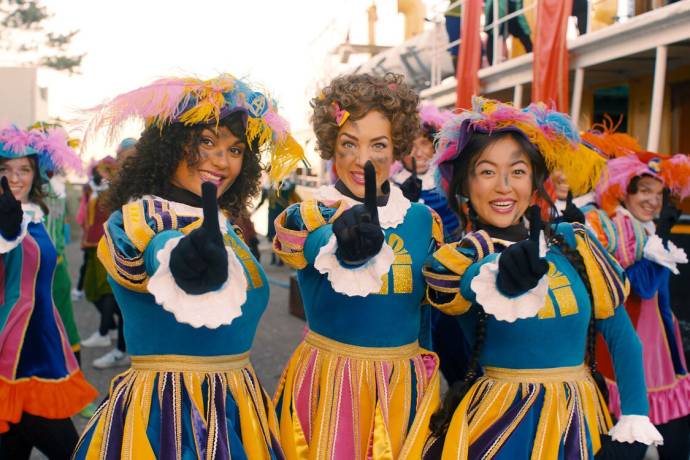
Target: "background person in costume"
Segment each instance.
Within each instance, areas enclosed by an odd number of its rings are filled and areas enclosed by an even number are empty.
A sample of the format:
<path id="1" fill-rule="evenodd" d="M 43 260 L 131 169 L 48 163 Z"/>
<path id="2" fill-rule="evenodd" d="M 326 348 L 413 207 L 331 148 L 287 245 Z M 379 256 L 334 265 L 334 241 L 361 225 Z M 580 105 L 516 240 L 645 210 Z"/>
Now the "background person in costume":
<path id="1" fill-rule="evenodd" d="M 34 136 L 32 144 L 44 155 L 50 158 L 50 168 L 46 168 L 46 173 L 49 178 L 47 182 L 47 192 L 44 201 L 49 210 L 44 219 L 44 224 L 58 255 L 53 282 L 53 299 L 67 333 L 69 342 L 80 365 L 80 338 L 74 318 L 73 304 L 70 293 L 71 289 L 71 282 L 65 255 L 65 247 L 68 237 L 68 227 L 66 223 L 66 215 L 67 211 L 65 175 L 69 172 L 80 174 L 82 170 L 81 160 L 73 149 L 76 145 L 75 140 L 69 139 L 68 134 L 59 126 L 41 122 L 30 127 L 30 133 Z"/>
<path id="2" fill-rule="evenodd" d="M 262 188 L 261 198 L 255 209 L 257 209 L 262 205 L 264 201 L 268 200 L 268 215 L 267 240 L 272 242 L 276 233 L 274 221 L 288 206 L 298 203 L 302 200 L 296 191 L 296 183 L 292 180 L 287 179 L 278 184 L 267 184 L 267 186 Z M 282 261 L 273 252 L 271 255 L 271 264 L 283 265 Z"/>
<path id="3" fill-rule="evenodd" d="M 424 285 L 420 267 L 424 260 L 443 237 L 439 218 L 426 206 L 408 201 L 398 187 L 391 187 L 388 181 L 391 164 L 409 150 L 419 127 L 417 112 L 418 97 L 397 74 L 388 74 L 381 78 L 366 74 L 337 77 L 311 103 L 314 110 L 312 121 L 320 153 L 323 159 L 333 158 L 338 181 L 315 191 L 315 198 L 289 207 L 277 218 L 274 250 L 289 265 L 297 270 L 309 330 L 285 368 L 275 398 L 281 426 L 281 439 L 288 459 L 310 459 L 419 458 L 429 419 L 437 403 L 439 387 L 436 356 L 418 346 Z"/>
<path id="4" fill-rule="evenodd" d="M 54 160 L 32 146 L 36 137 L 12 125 L 0 127 L 0 263 L 0 397 L 0 458 L 17 459 L 28 459 L 34 446 L 51 459 L 68 459 L 77 441 L 77 432 L 70 419 L 98 395 L 85 379 L 70 346 L 64 327 L 52 299 L 52 281 L 58 255 L 43 224 L 43 217 L 48 210 L 42 200 L 45 172 Z"/>
<path id="5" fill-rule="evenodd" d="M 459 223 L 455 212 L 450 209 L 443 190 L 437 186 L 437 167 L 432 164 L 435 137 L 444 123 L 453 114 L 448 111 L 442 111 L 432 105 L 422 105 L 419 109 L 421 124 L 421 131 L 413 142 L 411 152 L 402 158 L 403 168 L 391 176 L 391 181 L 400 187 L 406 197 L 411 201 L 424 203 L 436 212 L 442 219 L 445 241 L 455 241 L 460 235 Z M 469 349 L 456 320 L 437 309 L 429 307 L 424 314 L 430 316 L 431 332 L 431 348 L 439 355 L 441 372 L 449 385 L 462 378 L 465 374 Z"/>
<path id="6" fill-rule="evenodd" d="M 97 256 L 96 249 L 104 233 L 104 225 L 109 215 L 109 210 L 106 204 L 106 192 L 117 169 L 117 163 L 115 159 L 109 156 L 97 162 L 93 169 L 93 177 L 89 184 L 91 189 L 87 209 L 82 246 L 86 251 L 86 264 L 84 276 L 84 290 L 86 298 L 95 305 L 100 314 L 100 320 L 99 329 L 81 343 L 86 347 L 108 347 L 111 342 L 109 333 L 110 329 L 117 329 L 117 340 L 115 348 L 93 361 L 93 367 L 101 369 L 122 366 L 126 366 L 128 362 L 124 332 L 123 318 L 117 301 L 107 280 L 107 273 L 103 264 Z"/>
<path id="7" fill-rule="evenodd" d="M 539 207 L 527 208 L 538 195 L 546 200 L 543 185 L 549 166 L 563 169 L 569 177 L 578 177 L 573 170 L 586 161 L 600 161 L 596 158 L 572 158 L 572 148 L 563 117 L 546 128 L 533 114 L 490 100 L 474 98 L 472 109 L 447 121 L 439 141 L 439 169 L 449 183 L 449 203 L 460 211 L 460 199 L 467 200 L 472 231 L 459 241 L 445 245 L 430 258 L 425 269 L 430 303 L 456 316 L 473 349 L 466 378 L 450 387 L 440 410 L 431 418 L 433 435 L 426 447 L 425 458 L 490 458 L 494 459 L 549 458 L 590 458 L 601 448 L 600 435 L 607 433 L 612 424 L 604 401 L 593 378 L 597 365 L 591 360 L 585 365 L 586 353 L 593 354 L 595 330 L 601 331 L 614 351 L 624 396 L 624 415 L 610 432 L 617 442 L 661 442 L 661 437 L 648 420 L 639 342 L 622 305 L 627 287 L 622 271 L 582 225 L 564 223 L 552 228 L 542 226 Z M 574 189 L 592 185 L 571 183 Z M 634 446 L 644 454 L 645 446 Z"/>
<path id="8" fill-rule="evenodd" d="M 664 445 L 658 448 L 661 458 L 687 458 L 690 453 L 690 430 L 688 426 L 690 410 L 690 377 L 684 355 L 677 321 L 670 308 L 669 277 L 678 273 L 677 264 L 687 263 L 687 255 L 668 240 L 671 228 L 680 214 L 668 197 L 669 191 L 674 197 L 683 198 L 690 195 L 690 159 L 686 155 L 662 156 L 646 152 L 609 160 L 603 179 L 597 189 L 597 200 L 601 208 L 595 228 L 604 229 L 598 237 L 624 268 L 629 279 L 632 292 L 626 303 L 626 307 L 642 343 L 647 391 L 650 409 L 650 417 L 664 437 Z M 620 414 L 621 404 L 618 390 L 613 379 L 620 385 L 617 368 L 615 374 L 608 363 L 606 350 L 602 343 L 598 350 L 603 371 L 610 384 L 610 406 L 613 414 Z"/>
<path id="9" fill-rule="evenodd" d="M 277 114 L 275 101 L 229 74 L 205 81 L 192 78 L 168 78 L 119 96 L 99 108 L 91 129 L 106 125 L 112 135 L 124 121 L 135 116 L 148 122 L 132 156 L 126 159 L 108 193 L 110 206 L 117 210 L 109 217 L 98 251 L 123 312 L 126 337 L 133 366 L 113 381 L 109 397 L 84 431 L 74 458 L 214 458 L 282 459 L 276 416 L 270 398 L 265 394 L 249 361 L 249 352 L 269 295 L 268 281 L 263 270 L 232 226 L 230 219 L 242 212 L 259 191 L 261 150 L 271 154 L 271 179 L 279 181 L 303 158 L 302 149 L 290 135 L 286 121 Z"/>

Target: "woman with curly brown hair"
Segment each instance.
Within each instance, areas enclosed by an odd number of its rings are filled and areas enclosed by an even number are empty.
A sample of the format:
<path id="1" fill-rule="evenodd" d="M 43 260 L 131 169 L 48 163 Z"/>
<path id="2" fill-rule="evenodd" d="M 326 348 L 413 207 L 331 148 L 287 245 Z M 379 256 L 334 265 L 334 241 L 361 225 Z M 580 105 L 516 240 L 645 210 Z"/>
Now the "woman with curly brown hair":
<path id="1" fill-rule="evenodd" d="M 99 109 L 94 129 L 107 122 L 112 130 L 132 115 L 143 118 L 148 123 L 132 155 L 125 160 L 109 191 L 108 202 L 115 210 L 108 220 L 97 251 L 121 308 L 132 367 L 113 381 L 109 397 L 87 426 L 74 458 L 225 458 L 270 459 L 281 458 L 277 421 L 272 404 L 260 385 L 248 357 L 259 320 L 266 307 L 269 294 L 268 283 L 263 270 L 230 223 L 258 191 L 261 149 L 272 151 L 272 178 L 279 181 L 302 156 L 302 150 L 289 134 L 286 122 L 276 113 L 275 102 L 229 74 L 211 80 L 165 79 L 118 97 Z"/>
<path id="2" fill-rule="evenodd" d="M 419 458 L 430 415 L 438 403 L 439 382 L 437 357 L 418 345 L 424 284 L 421 271 L 423 261 L 443 239 L 440 221 L 426 206 L 408 201 L 399 188 L 388 185 L 391 164 L 409 151 L 420 125 L 417 113 L 418 98 L 398 74 L 379 77 L 368 75 L 347 75 L 334 79 L 312 103 L 314 111 L 312 121 L 321 155 L 325 160 L 333 158 L 338 179 L 335 185 L 318 189 L 314 198 L 289 207 L 277 218 L 274 250 L 286 263 L 297 269 L 309 330 L 285 369 L 275 399 L 280 420 L 281 438 L 287 459 L 366 459 Z"/>

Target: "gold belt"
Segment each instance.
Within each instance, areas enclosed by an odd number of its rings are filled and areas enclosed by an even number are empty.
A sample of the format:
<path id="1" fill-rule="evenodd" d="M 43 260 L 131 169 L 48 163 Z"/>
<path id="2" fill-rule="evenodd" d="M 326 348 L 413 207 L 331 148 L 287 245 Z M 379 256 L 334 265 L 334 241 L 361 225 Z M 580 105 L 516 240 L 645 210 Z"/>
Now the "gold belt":
<path id="1" fill-rule="evenodd" d="M 365 347 L 347 344 L 325 337 L 310 330 L 305 337 L 304 342 L 314 347 L 321 349 L 325 351 L 358 359 L 377 360 L 385 360 L 408 359 L 423 352 L 417 341 L 412 343 L 397 347 Z"/>
<path id="2" fill-rule="evenodd" d="M 562 367 L 539 369 L 514 369 L 490 367 L 484 367 L 484 373 L 485 377 L 496 380 L 503 381 L 533 383 L 558 382 L 589 380 L 590 374 L 589 369 L 582 364 L 577 366 Z"/>
<path id="3" fill-rule="evenodd" d="M 249 352 L 241 354 L 233 355 L 207 356 L 173 355 L 149 355 L 131 356 L 131 368 L 137 370 L 144 370 L 162 372 L 219 372 L 246 367 L 250 363 L 249 358 Z"/>

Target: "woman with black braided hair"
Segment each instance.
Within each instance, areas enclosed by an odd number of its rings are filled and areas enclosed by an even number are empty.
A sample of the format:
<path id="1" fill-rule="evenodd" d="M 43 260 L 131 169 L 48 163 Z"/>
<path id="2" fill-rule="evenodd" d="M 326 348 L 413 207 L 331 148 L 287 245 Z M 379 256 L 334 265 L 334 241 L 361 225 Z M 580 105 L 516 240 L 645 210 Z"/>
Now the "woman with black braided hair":
<path id="1" fill-rule="evenodd" d="M 476 98 L 473 109 L 451 119 L 444 126 L 440 139 L 437 163 L 449 186 L 449 203 L 460 213 L 465 199 L 472 231 L 459 241 L 445 245 L 430 258 L 424 270 L 428 285 L 428 299 L 434 306 L 456 316 L 473 349 L 467 375 L 452 386 L 431 422 L 432 436 L 425 447 L 424 458 L 517 459 L 588 459 L 601 450 L 601 438 L 613 425 L 604 399 L 595 382 L 596 364 L 591 358 L 596 330 L 602 333 L 613 352 L 621 390 L 624 414 L 610 433 L 614 441 L 644 452 L 644 447 L 633 443 L 659 443 L 663 440 L 648 419 L 640 345 L 624 309 L 620 307 L 628 291 L 622 270 L 582 225 L 563 223 L 553 227 L 543 226 L 539 208 L 528 206 L 537 198 L 547 199 L 542 186 L 550 168 L 561 168 L 569 178 L 584 177 L 573 170 L 589 159 L 571 156 L 576 153 L 562 125 L 545 126 L 533 112 L 521 111 L 494 101 Z"/>

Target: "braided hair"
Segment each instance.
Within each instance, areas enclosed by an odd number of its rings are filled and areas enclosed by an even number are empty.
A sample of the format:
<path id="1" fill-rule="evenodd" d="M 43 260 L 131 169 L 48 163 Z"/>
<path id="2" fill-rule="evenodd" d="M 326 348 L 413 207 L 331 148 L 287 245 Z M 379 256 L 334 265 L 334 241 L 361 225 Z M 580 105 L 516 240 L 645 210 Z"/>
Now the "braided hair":
<path id="1" fill-rule="evenodd" d="M 596 353 L 596 337 L 597 333 L 596 328 L 595 303 L 589 278 L 584 261 L 580 253 L 565 242 L 563 235 L 558 234 L 554 236 L 553 240 L 572 266 L 575 268 L 585 287 L 590 301 L 591 313 L 588 327 L 586 349 L 586 360 L 592 376 L 603 397 L 608 404 L 608 389 L 604 378 L 597 368 Z"/>

